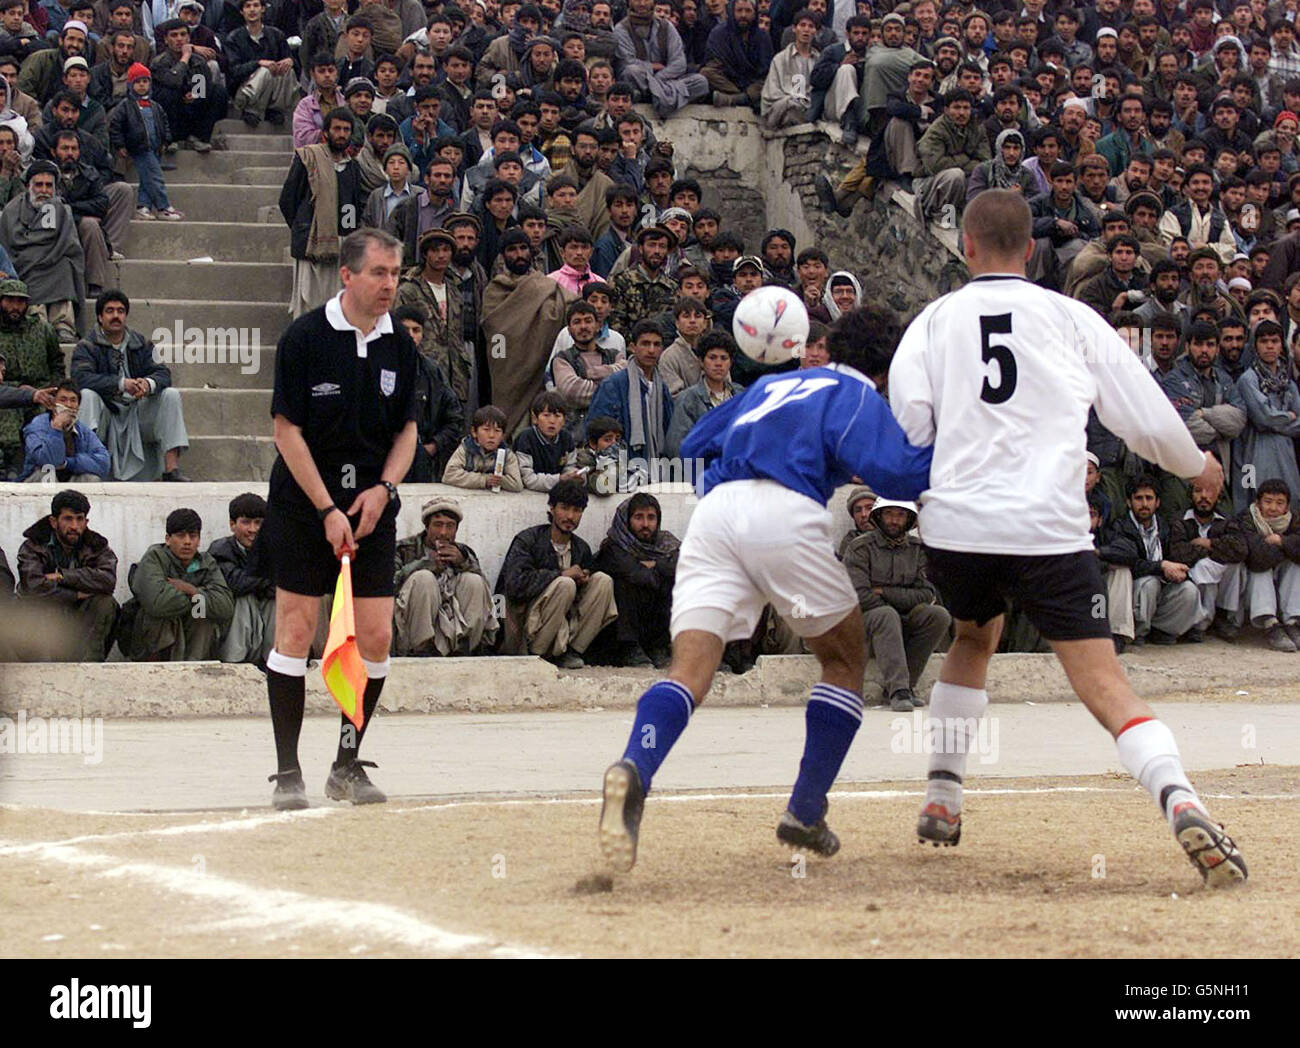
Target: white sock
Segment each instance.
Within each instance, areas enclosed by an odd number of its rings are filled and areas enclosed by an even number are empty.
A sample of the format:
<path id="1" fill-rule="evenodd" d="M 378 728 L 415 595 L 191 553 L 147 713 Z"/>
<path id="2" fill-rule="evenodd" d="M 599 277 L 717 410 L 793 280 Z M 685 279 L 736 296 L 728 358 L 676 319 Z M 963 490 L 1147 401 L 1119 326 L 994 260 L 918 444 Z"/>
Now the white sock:
<path id="1" fill-rule="evenodd" d="M 1176 802 L 1190 799 L 1200 807 L 1200 801 L 1184 772 L 1175 739 L 1169 729 L 1160 721 L 1152 718 L 1125 725 L 1116 739 L 1119 756 L 1124 766 L 1155 799 L 1167 819 L 1171 819 L 1171 813 Z"/>
<path id="2" fill-rule="evenodd" d="M 974 739 L 978 723 L 988 703 L 987 691 L 938 681 L 932 688 L 929 715 L 929 776 L 926 793 L 926 803 L 941 803 L 953 816 L 962 810 L 962 785 L 970 746 Z"/>

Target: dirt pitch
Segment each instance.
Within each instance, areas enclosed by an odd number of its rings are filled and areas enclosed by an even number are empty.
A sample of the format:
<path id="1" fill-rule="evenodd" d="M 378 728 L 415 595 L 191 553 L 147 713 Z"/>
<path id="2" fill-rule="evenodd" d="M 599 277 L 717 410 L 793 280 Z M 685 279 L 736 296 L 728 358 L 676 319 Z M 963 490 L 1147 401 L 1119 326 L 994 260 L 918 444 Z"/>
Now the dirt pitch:
<path id="1" fill-rule="evenodd" d="M 1251 883 L 1229 893 L 1205 891 L 1146 796 L 1123 777 L 981 780 L 967 799 L 964 841 L 956 850 L 921 847 L 912 834 L 919 796 L 917 783 L 842 785 L 831 796 L 831 821 L 845 845 L 833 860 L 793 860 L 772 834 L 786 795 L 783 789 L 652 797 L 646 809 L 638 868 L 603 890 L 595 841 L 596 802 L 590 797 L 396 801 L 378 809 L 327 807 L 282 816 L 268 811 L 173 815 L 94 815 L 23 809 L 0 810 L 0 905 L 10 917 L 0 956 L 39 957 L 523 956 L 1164 957 L 1295 956 L 1300 953 L 1300 853 L 1294 831 L 1300 769 L 1251 766 L 1194 776 L 1199 788 L 1239 842 L 1250 866 Z"/>

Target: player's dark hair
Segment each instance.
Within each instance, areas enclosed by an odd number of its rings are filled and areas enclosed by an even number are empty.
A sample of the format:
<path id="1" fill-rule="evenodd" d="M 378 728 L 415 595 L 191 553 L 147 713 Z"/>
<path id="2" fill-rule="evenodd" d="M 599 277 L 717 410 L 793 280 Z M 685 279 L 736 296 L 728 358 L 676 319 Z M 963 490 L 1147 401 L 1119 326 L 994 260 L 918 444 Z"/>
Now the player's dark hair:
<path id="1" fill-rule="evenodd" d="M 79 514 L 88 514 L 90 509 L 90 502 L 84 494 L 75 490 L 67 489 L 57 493 L 52 499 L 50 515 L 57 518 L 65 508 Z"/>
<path id="2" fill-rule="evenodd" d="M 558 414 L 566 416 L 571 412 L 566 398 L 556 390 L 545 390 L 535 396 L 530 406 L 530 412 L 534 417 L 543 412 Z"/>
<path id="3" fill-rule="evenodd" d="M 1279 494 L 1285 496 L 1289 505 L 1291 498 L 1291 492 L 1289 487 L 1285 481 L 1279 478 L 1271 478 L 1260 483 L 1256 491 L 1256 500 L 1265 495 L 1270 494 Z"/>
<path id="4" fill-rule="evenodd" d="M 471 431 L 483 425 L 494 425 L 504 431 L 508 420 L 506 414 L 498 407 L 491 405 L 486 405 L 476 410 L 471 419 Z"/>
<path id="5" fill-rule="evenodd" d="M 186 532 L 201 533 L 202 528 L 201 518 L 195 510 L 188 508 L 179 508 L 169 513 L 165 522 L 165 535 L 171 535 Z"/>
<path id="6" fill-rule="evenodd" d="M 548 497 L 548 506 L 564 505 L 581 509 L 585 509 L 589 500 L 585 486 L 582 482 L 575 480 L 566 480 L 558 482 L 550 491 Z"/>
<path id="7" fill-rule="evenodd" d="M 586 441 L 589 443 L 595 441 L 608 434 L 612 434 L 620 438 L 623 433 L 623 427 L 617 420 L 607 416 L 598 416 L 586 419 L 585 426 Z"/>
<path id="8" fill-rule="evenodd" d="M 832 362 L 849 365 L 873 380 L 887 373 L 901 334 L 901 329 L 897 316 L 891 309 L 867 304 L 844 313 L 831 325 L 828 337 L 828 352 Z"/>
<path id="9" fill-rule="evenodd" d="M 267 505 L 265 499 L 254 493 L 243 493 L 231 500 L 228 509 L 230 522 L 234 522 L 240 518 L 263 519 L 266 514 Z"/>
<path id="10" fill-rule="evenodd" d="M 1139 491 L 1143 489 L 1151 489 L 1159 498 L 1159 490 L 1155 478 L 1149 474 L 1141 474 L 1129 478 L 1125 485 L 1125 492 L 1126 498 L 1131 498 Z"/>

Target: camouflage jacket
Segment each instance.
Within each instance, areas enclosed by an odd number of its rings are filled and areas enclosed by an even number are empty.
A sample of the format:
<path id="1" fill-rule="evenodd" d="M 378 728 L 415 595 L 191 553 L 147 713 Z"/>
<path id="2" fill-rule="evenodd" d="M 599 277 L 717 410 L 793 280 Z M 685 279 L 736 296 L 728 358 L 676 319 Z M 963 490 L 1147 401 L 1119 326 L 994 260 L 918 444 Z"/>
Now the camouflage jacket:
<path id="1" fill-rule="evenodd" d="M 608 320 L 611 328 L 618 331 L 628 340 L 630 357 L 631 329 L 640 320 L 653 318 L 662 311 L 670 310 L 678 292 L 678 285 L 662 270 L 657 276 L 651 277 L 641 264 L 620 273 L 613 280 L 614 303 Z"/>
<path id="2" fill-rule="evenodd" d="M 53 386 L 67 376 L 66 365 L 54 329 L 39 316 L 27 315 L 16 330 L 0 329 L 0 356 L 5 357 L 4 379 L 5 385 L 28 385 L 38 389 Z M 29 417 L 40 412 L 40 408 L 0 410 L 0 445 L 22 446 L 21 429 Z"/>

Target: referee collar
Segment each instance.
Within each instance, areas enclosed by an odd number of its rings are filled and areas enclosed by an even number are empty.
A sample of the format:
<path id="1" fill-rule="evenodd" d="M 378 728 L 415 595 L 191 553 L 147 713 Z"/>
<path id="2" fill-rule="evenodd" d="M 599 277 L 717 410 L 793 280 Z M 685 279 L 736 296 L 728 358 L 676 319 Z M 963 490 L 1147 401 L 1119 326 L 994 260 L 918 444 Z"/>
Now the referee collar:
<path id="1" fill-rule="evenodd" d="M 341 307 L 342 290 L 326 303 L 325 308 L 326 319 L 332 328 L 340 332 L 352 331 L 355 335 L 357 356 L 366 359 L 368 352 L 368 343 L 394 331 L 390 312 L 386 312 L 380 317 L 369 334 L 365 334 L 347 320 Z"/>

